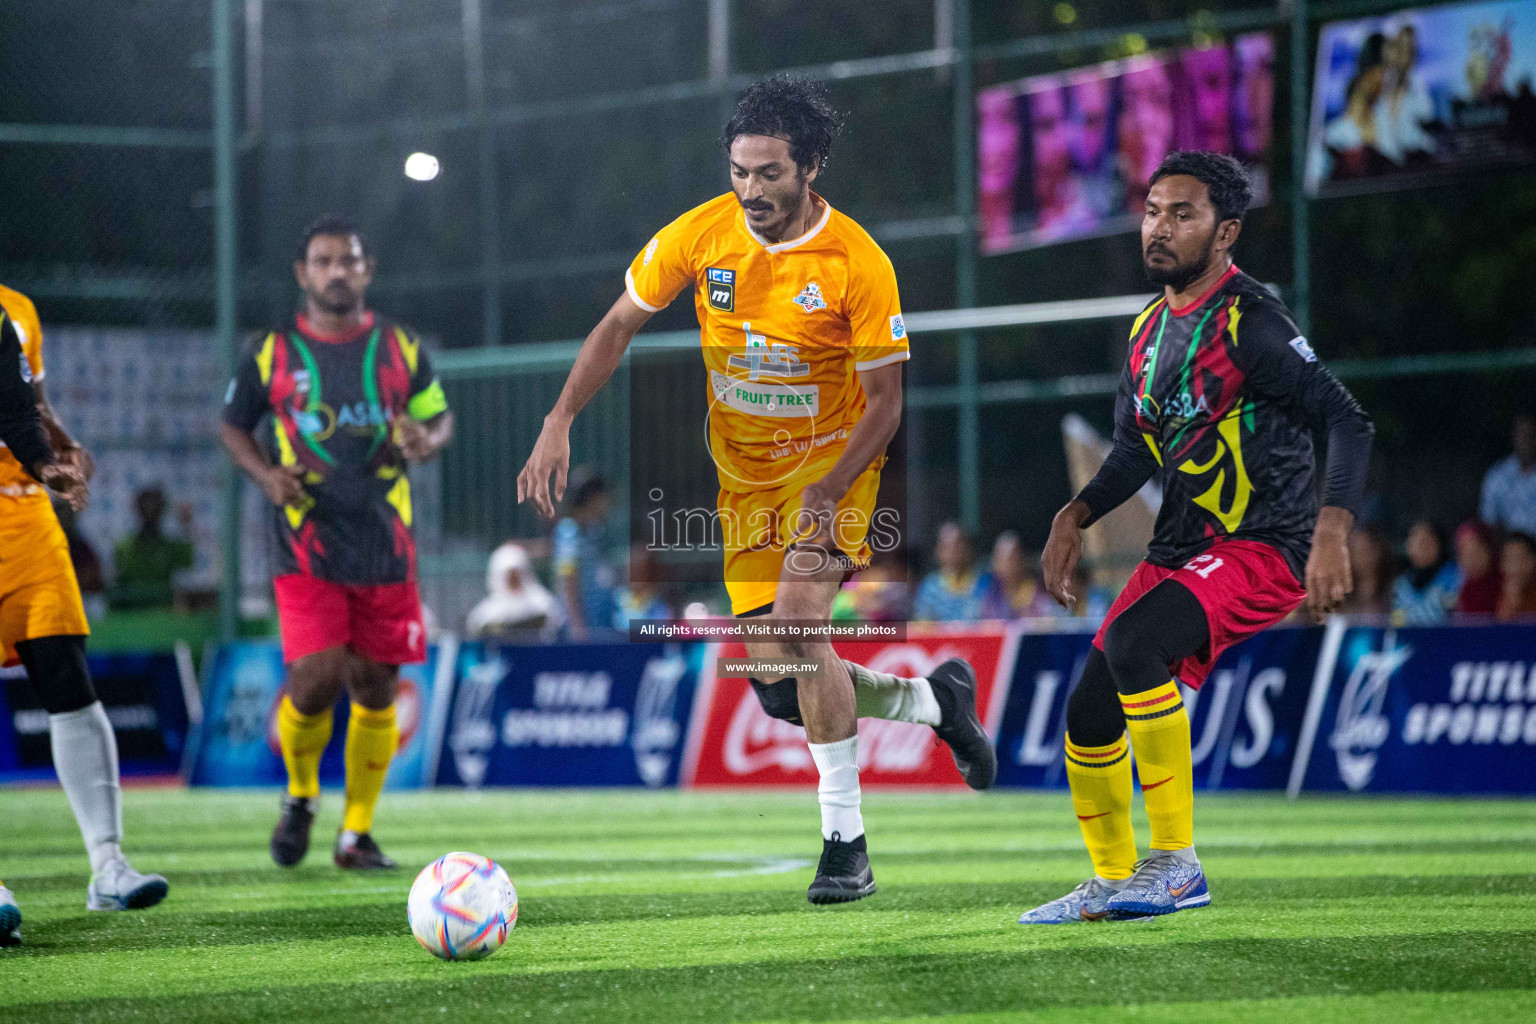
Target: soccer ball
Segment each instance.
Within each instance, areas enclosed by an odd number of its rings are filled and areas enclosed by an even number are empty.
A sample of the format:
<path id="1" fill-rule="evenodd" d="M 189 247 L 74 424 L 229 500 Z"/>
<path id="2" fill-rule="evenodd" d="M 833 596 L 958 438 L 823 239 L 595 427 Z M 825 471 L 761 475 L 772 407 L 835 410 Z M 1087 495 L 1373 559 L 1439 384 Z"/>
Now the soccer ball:
<path id="1" fill-rule="evenodd" d="M 506 872 L 491 859 L 468 852 L 451 852 L 433 862 L 421 871 L 410 890 L 407 909 L 411 931 L 419 943 L 432 954 L 445 960 L 476 960 L 489 956 L 501 947 L 515 924 L 518 913 L 517 893 Z"/>

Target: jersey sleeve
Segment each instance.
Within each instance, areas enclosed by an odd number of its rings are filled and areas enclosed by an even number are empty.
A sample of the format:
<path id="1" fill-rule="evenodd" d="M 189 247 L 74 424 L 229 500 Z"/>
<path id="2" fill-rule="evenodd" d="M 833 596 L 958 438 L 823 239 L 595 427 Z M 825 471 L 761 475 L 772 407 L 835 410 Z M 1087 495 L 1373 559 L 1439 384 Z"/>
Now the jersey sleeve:
<path id="1" fill-rule="evenodd" d="M 36 466 L 52 461 L 51 448 L 43 431 L 31 383 L 31 368 L 22 350 L 18 331 L 11 317 L 0 312 L 0 438 L 29 474 Z"/>
<path id="2" fill-rule="evenodd" d="M 410 394 L 406 410 L 413 419 L 420 421 L 431 420 L 449 409 L 446 395 L 432 365 L 429 353 L 412 337 L 415 348 L 415 364 L 411 367 Z"/>
<path id="3" fill-rule="evenodd" d="M 895 272 L 889 258 L 876 246 L 871 245 L 872 252 L 851 259 L 847 309 L 856 370 L 867 371 L 908 359 L 910 355 L 908 336 L 902 316 Z"/>
<path id="4" fill-rule="evenodd" d="M 696 280 L 693 253 L 698 234 L 693 216 L 685 214 L 661 230 L 633 260 L 625 275 L 626 293 L 637 305 L 651 313 L 658 312 L 671 303 L 682 290 Z"/>
<path id="5" fill-rule="evenodd" d="M 32 379 L 40 381 L 45 375 L 43 352 L 43 334 L 35 305 L 27 296 L 11 291 L 5 295 L 5 308 L 13 322 L 21 347 L 29 366 Z"/>
<path id="6" fill-rule="evenodd" d="M 1076 497 L 1088 505 L 1089 515 L 1081 525 L 1086 528 L 1116 508 L 1138 492 L 1158 470 L 1158 458 L 1137 422 L 1134 380 L 1128 365 L 1123 372 L 1116 398 L 1111 451 L 1093 478 Z"/>
<path id="7" fill-rule="evenodd" d="M 1246 310 L 1241 303 L 1234 331 L 1233 360 L 1244 373 L 1246 386 L 1256 395 L 1297 411 L 1311 428 L 1327 436 L 1327 462 L 1323 488 L 1323 504 L 1357 512 L 1364 495 L 1374 425 L 1354 397 L 1321 362 L 1286 311 L 1273 301 L 1262 299 Z"/>
<path id="8" fill-rule="evenodd" d="M 235 374 L 227 386 L 222 417 L 223 422 L 247 433 L 253 431 L 269 407 L 269 396 L 261 378 L 261 372 L 258 361 L 263 346 L 274 337 L 268 335 L 247 348 L 237 365 Z"/>

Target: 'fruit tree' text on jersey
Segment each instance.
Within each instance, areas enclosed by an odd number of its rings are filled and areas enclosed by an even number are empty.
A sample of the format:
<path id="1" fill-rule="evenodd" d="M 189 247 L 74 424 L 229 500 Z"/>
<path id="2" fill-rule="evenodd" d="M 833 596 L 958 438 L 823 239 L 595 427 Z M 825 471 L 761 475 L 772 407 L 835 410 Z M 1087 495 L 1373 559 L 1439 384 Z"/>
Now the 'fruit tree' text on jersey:
<path id="1" fill-rule="evenodd" d="M 689 284 L 697 285 L 696 306 L 711 398 L 709 441 L 723 490 L 754 491 L 823 476 L 841 455 L 849 432 L 863 414 L 867 399 L 856 374 L 909 358 L 909 347 L 892 264 L 863 229 L 816 196 L 823 210 L 813 227 L 803 235 L 774 245 L 751 231 L 734 192 L 696 207 L 664 228 L 637 256 L 626 274 L 627 293 L 636 304 L 653 313 L 666 306 Z"/>
<path id="2" fill-rule="evenodd" d="M 1090 508 L 1090 523 L 1128 498 L 1157 472 L 1165 491 L 1147 561 L 1176 568 L 1205 550 L 1218 537 L 1248 538 L 1278 547 L 1299 580 L 1303 574 L 1318 510 L 1312 429 L 1327 433 L 1328 464 L 1322 503 L 1356 512 L 1364 490 L 1373 426 L 1348 391 L 1324 368 L 1282 304 L 1259 283 L 1234 267 L 1201 299 L 1187 308 L 1172 309 L 1165 296 L 1155 300 L 1135 321 L 1128 360 L 1116 399 L 1114 441 L 1109 459 L 1079 496 Z"/>
<path id="3" fill-rule="evenodd" d="M 416 577 L 410 488 L 403 459 L 395 441 L 394 423 L 401 415 L 427 421 L 448 409 L 445 395 L 417 338 L 403 327 L 369 313 L 362 327 L 349 335 L 330 337 L 315 333 L 301 315 L 293 328 L 264 334 L 244 355 L 227 395 L 224 421 L 248 433 L 269 418 L 256 437 L 276 464 L 303 467 L 304 501 L 274 511 L 278 542 L 275 575 L 299 573 L 343 584 L 378 584 L 404 581 Z"/>

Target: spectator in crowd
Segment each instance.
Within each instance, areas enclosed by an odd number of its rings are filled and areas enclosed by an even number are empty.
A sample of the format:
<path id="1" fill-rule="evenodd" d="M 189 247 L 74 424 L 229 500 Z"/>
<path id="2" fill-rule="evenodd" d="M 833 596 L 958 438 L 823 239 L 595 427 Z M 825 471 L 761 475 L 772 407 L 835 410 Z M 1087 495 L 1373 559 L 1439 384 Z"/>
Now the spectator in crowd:
<path id="1" fill-rule="evenodd" d="M 1497 619 L 1504 622 L 1525 619 L 1536 616 L 1536 540 L 1530 534 L 1515 532 L 1505 537 L 1500 551 L 1500 567 L 1503 583 L 1497 611 Z"/>
<path id="2" fill-rule="evenodd" d="M 629 583 L 617 591 L 615 615 L 611 624 L 615 629 L 627 630 L 631 619 L 652 620 L 670 619 L 673 611 L 662 595 L 663 570 L 645 542 L 636 541 L 631 544 L 629 551 Z"/>
<path id="3" fill-rule="evenodd" d="M 167 502 L 159 487 L 149 487 L 136 495 L 135 504 L 140 523 L 136 532 L 119 543 L 115 550 L 116 580 L 109 597 L 112 609 L 135 609 L 168 608 L 174 604 L 174 576 L 177 571 L 192 567 L 194 560 L 193 546 L 188 540 L 167 537 L 161 528 Z M 180 503 L 177 508 L 177 519 L 184 535 L 190 534 L 193 513 L 190 503 Z"/>
<path id="4" fill-rule="evenodd" d="M 958 523 L 950 521 L 940 527 L 935 553 L 938 568 L 921 581 L 915 598 L 914 619 L 921 621 L 973 621 L 980 618 L 984 579 L 976 572 L 970 539 Z"/>
<path id="5" fill-rule="evenodd" d="M 1038 584 L 1032 572 L 1018 534 L 1010 529 L 998 535 L 993 546 L 990 569 L 981 582 L 981 619 L 1012 620 L 1021 618 L 1048 616 L 1055 604 Z"/>
<path id="6" fill-rule="evenodd" d="M 1355 528 L 1349 537 L 1348 548 L 1354 590 L 1339 607 L 1339 612 L 1351 614 L 1386 614 L 1391 612 L 1392 560 L 1390 544 L 1381 530 L 1373 526 Z"/>
<path id="7" fill-rule="evenodd" d="M 571 639 L 586 639 L 593 631 L 610 629 L 618 609 L 616 573 L 607 556 L 610 497 L 605 480 L 598 474 L 580 470 L 572 474 L 569 513 L 555 527 L 552 548 L 555 572 Z"/>
<path id="8" fill-rule="evenodd" d="M 1502 589 L 1502 580 L 1497 562 L 1497 545 L 1494 530 L 1485 523 L 1478 520 L 1469 520 L 1458 529 L 1456 536 L 1456 560 L 1462 580 L 1457 599 L 1456 610 L 1459 614 L 1491 616 L 1496 613 Z"/>
<path id="9" fill-rule="evenodd" d="M 1481 492 L 1480 516 L 1483 521 L 1503 531 L 1515 531 L 1536 535 L 1536 416 L 1524 412 L 1515 418 L 1512 433 L 1512 453 L 1492 466 L 1485 476 Z"/>
<path id="10" fill-rule="evenodd" d="M 81 592 L 88 619 L 94 620 L 102 617 L 106 609 L 106 579 L 103 564 L 92 546 L 79 530 L 77 513 L 67 501 L 55 498 L 52 505 L 68 544 L 70 557 Z"/>
<path id="11" fill-rule="evenodd" d="M 550 639 L 563 621 L 558 601 L 534 574 L 528 554 L 521 545 L 510 541 L 498 547 L 491 555 L 487 570 L 487 596 L 472 609 L 466 621 L 466 631 L 471 638 L 527 642 Z"/>
<path id="12" fill-rule="evenodd" d="M 868 568 L 845 583 L 834 599 L 832 618 L 836 621 L 890 622 L 905 620 L 908 612 L 908 592 L 905 556 L 899 551 L 875 552 Z"/>
<path id="13" fill-rule="evenodd" d="M 1408 569 L 1398 576 L 1393 585 L 1393 612 L 1395 621 L 1408 625 L 1431 625 L 1443 623 L 1454 608 L 1461 583 L 1461 574 L 1455 562 L 1450 559 L 1444 532 L 1437 524 L 1422 518 L 1414 523 L 1408 533 L 1406 549 Z"/>

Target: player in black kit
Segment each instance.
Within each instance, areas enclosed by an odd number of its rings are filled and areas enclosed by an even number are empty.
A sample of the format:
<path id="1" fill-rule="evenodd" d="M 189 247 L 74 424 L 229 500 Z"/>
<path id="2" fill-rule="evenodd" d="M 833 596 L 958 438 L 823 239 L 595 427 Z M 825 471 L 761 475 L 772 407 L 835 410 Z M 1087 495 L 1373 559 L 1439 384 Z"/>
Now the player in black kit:
<path id="1" fill-rule="evenodd" d="M 1207 905 L 1211 898 L 1193 844 L 1193 788 L 1189 722 L 1177 684 L 1198 688 L 1225 648 L 1287 617 L 1304 599 L 1315 618 L 1332 610 L 1352 589 L 1345 541 L 1363 493 L 1373 427 L 1349 392 L 1324 368 L 1280 301 L 1231 262 L 1252 190 L 1247 174 L 1234 159 L 1213 153 L 1171 154 L 1153 176 L 1141 232 L 1147 275 L 1165 291 L 1136 320 L 1116 404 L 1113 449 L 1092 482 L 1057 514 L 1041 561 L 1045 585 L 1063 606 L 1073 601 L 1066 587 L 1082 551 L 1081 531 L 1129 498 L 1157 473 L 1165 494 L 1149 552 L 1109 611 L 1067 709 L 1066 765 L 1074 806 L 1096 872 L 1070 893 L 1023 915 L 1020 923 L 1064 923 L 1102 919 L 1123 920 Z M 1130 816 L 1132 749 L 1152 831 L 1149 856 L 1138 863 Z M 1326 435 L 1328 459 L 1320 511 L 1316 492 L 1313 430 Z"/>

